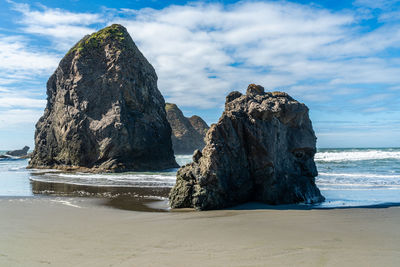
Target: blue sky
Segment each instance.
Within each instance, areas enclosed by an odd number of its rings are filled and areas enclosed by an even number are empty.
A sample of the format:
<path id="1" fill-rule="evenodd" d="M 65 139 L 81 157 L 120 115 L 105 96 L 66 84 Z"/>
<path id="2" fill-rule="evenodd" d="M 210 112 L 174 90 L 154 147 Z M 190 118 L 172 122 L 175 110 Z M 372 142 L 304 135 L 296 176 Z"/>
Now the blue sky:
<path id="1" fill-rule="evenodd" d="M 187 116 L 198 114 L 209 123 L 216 122 L 221 115 L 226 94 L 233 90 L 245 91 L 248 83 L 262 84 L 268 91 L 285 91 L 308 106 L 318 140 L 318 147 L 369 147 L 400 146 L 400 1 L 385 0 L 381 1 L 363 0 L 349 1 L 200 1 L 77 1 L 7 1 L 0 1 L 0 150 L 16 148 L 27 144 L 33 147 L 34 125 L 43 112 L 46 101 L 46 81 L 70 47 L 84 36 L 113 23 L 119 23 L 125 26 L 140 49 L 156 69 L 159 79 L 158 85 L 166 100 L 178 104 Z"/>

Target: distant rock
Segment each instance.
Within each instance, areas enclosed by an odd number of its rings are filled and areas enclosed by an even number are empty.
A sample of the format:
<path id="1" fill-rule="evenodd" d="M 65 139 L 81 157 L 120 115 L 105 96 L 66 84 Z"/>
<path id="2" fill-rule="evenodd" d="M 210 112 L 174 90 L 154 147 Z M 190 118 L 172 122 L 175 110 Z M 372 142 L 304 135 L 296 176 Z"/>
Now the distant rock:
<path id="1" fill-rule="evenodd" d="M 189 121 L 195 130 L 203 137 L 202 141 L 204 142 L 204 138 L 209 128 L 209 127 L 205 121 L 200 117 L 196 115 L 194 115 L 189 118 Z"/>
<path id="2" fill-rule="evenodd" d="M 28 146 L 24 146 L 22 149 L 18 150 L 14 150 L 6 152 L 6 154 L 11 156 L 18 157 L 26 156 L 28 151 L 29 151 L 29 147 Z"/>
<path id="3" fill-rule="evenodd" d="M 285 93 L 279 92 L 271 92 L 265 93 L 262 86 L 251 84 L 248 88 L 246 95 L 236 92 L 230 93 L 226 99 L 225 110 L 217 124 L 212 125 L 206 136 L 206 145 L 202 152 L 196 150 L 193 156 L 193 162 L 182 167 L 178 171 L 176 184 L 170 193 L 170 204 L 172 208 L 183 208 L 192 207 L 202 210 L 226 208 L 249 201 L 257 201 L 270 204 L 313 203 L 325 201 L 315 183 L 317 172 L 313 156 L 316 152 L 316 139 L 308 113 L 308 108 Z"/>
<path id="4" fill-rule="evenodd" d="M 124 27 L 120 25 L 115 24 L 83 38 L 64 56 L 55 72 L 49 79 L 47 85 L 47 105 L 43 115 L 36 125 L 35 148 L 29 167 L 67 169 L 98 172 L 138 170 L 159 170 L 177 167 L 172 148 L 170 126 L 166 118 L 165 101 L 157 87 L 157 76 L 154 69 L 139 50 Z"/>
<path id="5" fill-rule="evenodd" d="M 172 139 L 173 149 L 176 154 L 192 154 L 194 150 L 198 149 L 202 149 L 205 145 L 204 140 L 205 135 L 209 127 L 199 116 L 193 116 L 190 118 L 185 117 L 182 112 L 177 106 L 176 104 L 166 103 L 165 107 L 167 114 L 167 118 L 171 126 L 172 130 Z"/>

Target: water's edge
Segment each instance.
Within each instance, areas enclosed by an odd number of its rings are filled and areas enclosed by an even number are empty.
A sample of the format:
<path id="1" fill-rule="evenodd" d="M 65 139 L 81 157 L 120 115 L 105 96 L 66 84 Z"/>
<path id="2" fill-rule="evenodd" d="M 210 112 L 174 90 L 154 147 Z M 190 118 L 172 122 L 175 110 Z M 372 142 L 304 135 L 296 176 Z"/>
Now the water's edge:
<path id="1" fill-rule="evenodd" d="M 138 202 L 143 207 L 155 205 L 157 211 L 166 210 L 168 192 L 175 182 L 176 169 L 159 172 L 134 172 L 114 174 L 103 174 L 69 173 L 51 170 L 26 170 L 28 160 L 11 159 L 9 160 L 0 160 L 0 196 L 7 197 L 47 196 L 70 197 L 93 197 L 107 199 L 110 206 L 117 206 L 124 209 L 138 209 Z M 319 149 L 315 159 L 319 173 L 316 182 L 322 193 L 327 198 L 323 204 L 310 206 L 298 205 L 295 208 L 337 208 L 360 207 L 378 207 L 396 206 L 400 201 L 400 148 L 366 149 Z M 179 164 L 183 165 L 191 161 L 191 155 L 176 155 Z M 276 207 L 264 206 L 272 209 Z M 148 208 L 139 208 L 145 210 Z"/>

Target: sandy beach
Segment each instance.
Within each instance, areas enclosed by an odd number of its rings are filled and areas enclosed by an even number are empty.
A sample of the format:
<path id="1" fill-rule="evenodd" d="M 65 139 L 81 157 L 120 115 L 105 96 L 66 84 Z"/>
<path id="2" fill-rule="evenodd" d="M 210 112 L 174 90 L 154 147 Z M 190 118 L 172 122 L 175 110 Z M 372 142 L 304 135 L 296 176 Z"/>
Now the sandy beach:
<path id="1" fill-rule="evenodd" d="M 71 202 L 71 198 L 0 198 L 0 266 L 193 266 L 398 266 L 400 262 L 400 233 L 397 228 L 400 217 L 400 207 L 382 208 L 365 208 L 312 210 L 274 209 L 252 209 L 248 206 L 242 209 L 199 212 L 188 211 L 180 212 L 141 212 L 116 209 L 102 205 L 101 200 L 76 198 Z"/>

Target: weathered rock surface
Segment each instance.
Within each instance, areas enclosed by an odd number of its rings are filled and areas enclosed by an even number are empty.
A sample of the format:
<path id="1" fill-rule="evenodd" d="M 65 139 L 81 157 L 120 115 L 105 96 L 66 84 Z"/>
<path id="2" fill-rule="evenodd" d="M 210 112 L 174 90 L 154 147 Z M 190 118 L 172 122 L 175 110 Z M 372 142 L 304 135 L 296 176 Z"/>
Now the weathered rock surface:
<path id="1" fill-rule="evenodd" d="M 22 149 L 18 150 L 14 150 L 6 152 L 7 155 L 18 157 L 26 156 L 28 151 L 29 151 L 29 146 L 24 146 Z"/>
<path id="2" fill-rule="evenodd" d="M 71 169 L 78 169 L 86 171 L 161 170 L 178 166 L 174 158 L 171 141 L 171 129 L 166 117 L 164 99 L 157 87 L 157 77 L 154 69 L 138 49 L 124 27 L 120 25 L 114 24 L 82 39 L 64 56 L 55 72 L 49 79 L 47 85 L 47 105 L 43 115 L 36 125 L 35 148 L 29 167 L 36 167 Z"/>
<path id="3" fill-rule="evenodd" d="M 22 159 L 30 159 L 32 157 L 33 153 L 32 152 L 25 155 L 20 157 Z"/>
<path id="4" fill-rule="evenodd" d="M 194 115 L 189 118 L 189 121 L 194 129 L 203 137 L 202 141 L 204 142 L 204 138 L 209 128 L 209 127 L 205 121 L 200 117 L 196 115 Z"/>
<path id="5" fill-rule="evenodd" d="M 308 108 L 303 104 L 298 102 L 285 93 L 281 92 L 271 92 L 265 93 L 263 87 L 252 84 L 248 88 L 246 95 L 236 92 L 230 93 L 226 99 L 225 109 L 218 123 L 212 125 L 206 136 L 206 145 L 202 152 L 196 150 L 193 156 L 194 162 L 180 168 L 177 174 L 176 186 L 170 191 L 170 204 L 172 208 L 179 208 L 192 207 L 202 210 L 224 208 L 250 201 L 257 201 L 270 204 L 313 203 L 325 201 L 315 183 L 315 178 L 317 171 L 314 161 L 314 155 L 316 151 L 316 139 L 308 113 Z"/>
<path id="6" fill-rule="evenodd" d="M 197 149 L 201 149 L 205 146 L 204 139 L 205 135 L 209 127 L 199 116 L 193 116 L 189 118 L 185 117 L 182 112 L 177 106 L 176 104 L 166 103 L 165 107 L 167 114 L 167 118 L 171 126 L 172 130 L 172 139 L 173 149 L 176 154 L 191 154 Z"/>

